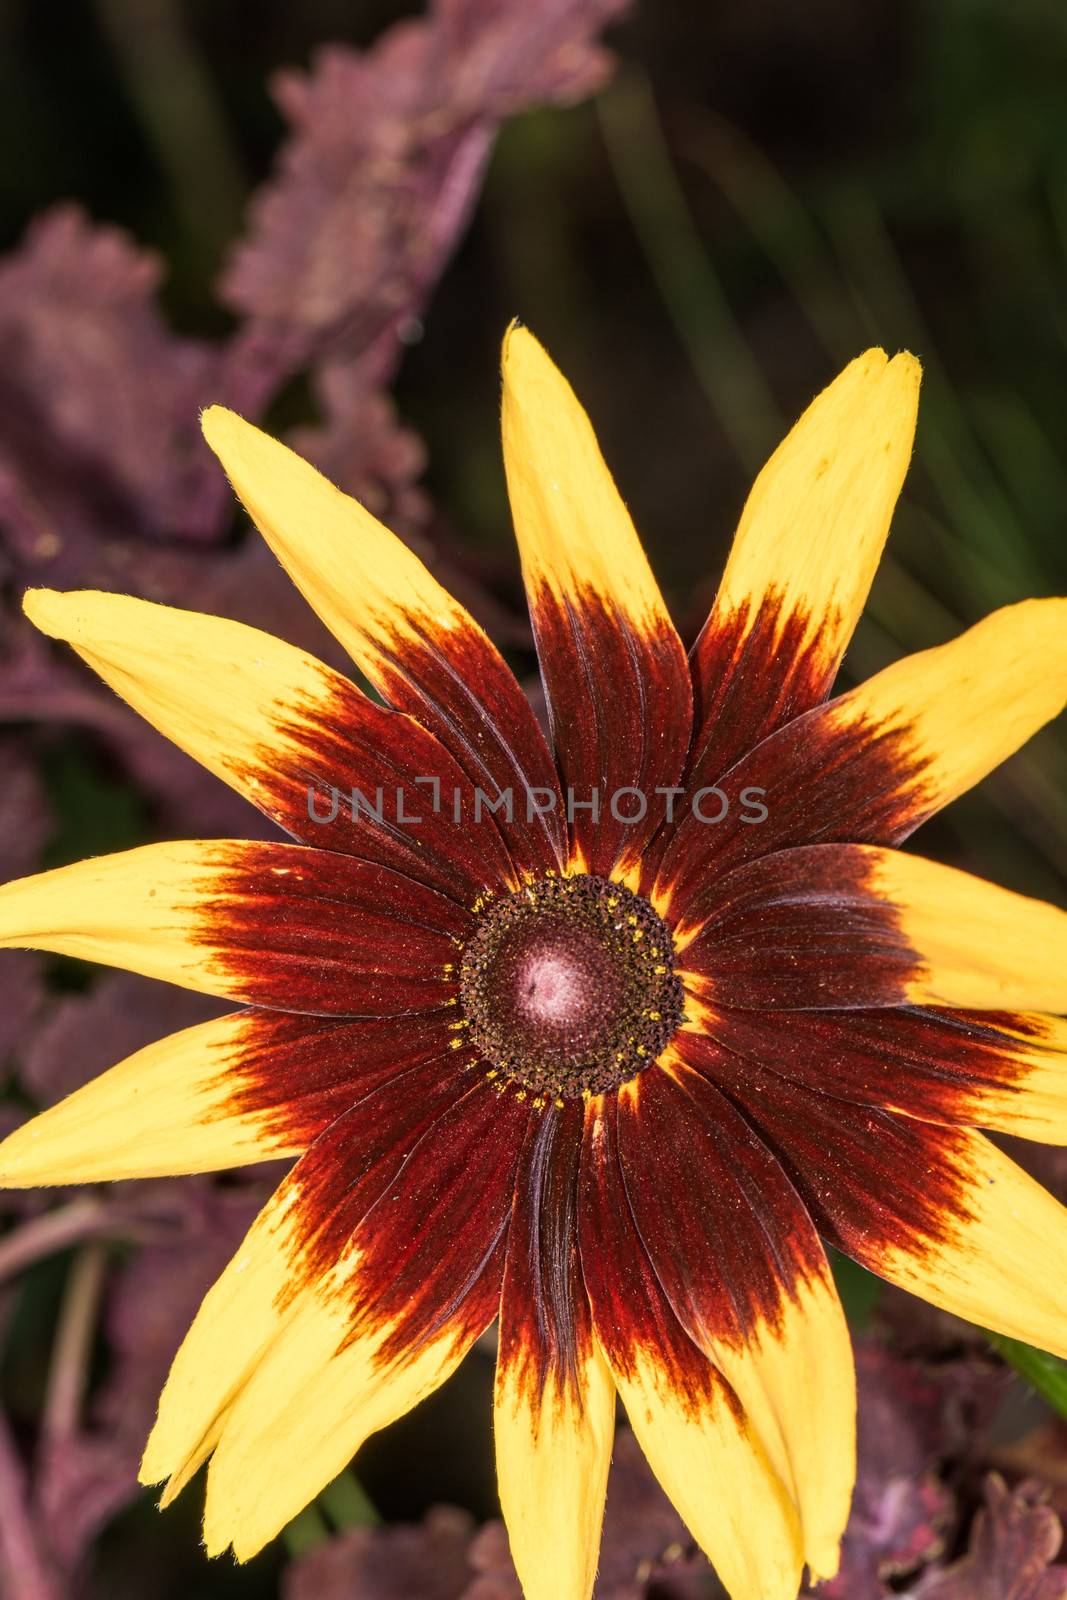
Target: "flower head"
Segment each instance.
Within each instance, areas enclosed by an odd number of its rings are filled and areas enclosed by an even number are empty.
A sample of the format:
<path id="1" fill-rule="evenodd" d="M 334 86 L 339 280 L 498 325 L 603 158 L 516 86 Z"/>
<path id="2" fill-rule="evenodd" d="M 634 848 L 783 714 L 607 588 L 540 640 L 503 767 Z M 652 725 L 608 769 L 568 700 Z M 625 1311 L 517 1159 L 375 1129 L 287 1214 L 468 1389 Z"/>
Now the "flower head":
<path id="1" fill-rule="evenodd" d="M 508 483 L 550 717 L 551 743 L 492 642 L 406 546 L 283 446 L 217 407 L 203 428 L 259 530 L 385 703 L 294 648 L 247 627 L 110 594 L 29 592 L 25 609 L 43 631 L 68 642 L 136 709 L 280 824 L 297 843 L 199 841 L 146 847 L 17 881 L 0 890 L 0 944 L 64 951 L 233 999 L 233 1013 L 153 1044 L 17 1131 L 0 1147 L 0 1180 L 22 1186 L 200 1171 L 284 1155 L 297 1159 L 198 1313 L 167 1382 L 142 1469 L 169 1501 L 207 1459 L 206 1546 L 250 1557 L 341 1469 L 364 1439 L 435 1389 L 499 1315 L 495 1434 L 502 1505 L 527 1600 L 586 1600 L 593 1584 L 617 1393 L 657 1475 L 736 1600 L 793 1600 L 806 1564 L 817 1578 L 834 1572 L 854 1476 L 854 1388 L 848 1336 L 822 1240 L 942 1307 L 1067 1354 L 1067 1216 L 976 1128 L 1067 1142 L 1067 914 L 896 848 L 921 822 L 988 772 L 1065 704 L 1067 600 L 1026 601 L 834 698 L 827 697 L 873 576 L 910 455 L 920 374 L 913 358 L 868 351 L 817 398 L 758 477 L 709 619 L 688 661 L 583 410 L 531 334 L 515 326 L 505 342 L 503 428 Z"/>

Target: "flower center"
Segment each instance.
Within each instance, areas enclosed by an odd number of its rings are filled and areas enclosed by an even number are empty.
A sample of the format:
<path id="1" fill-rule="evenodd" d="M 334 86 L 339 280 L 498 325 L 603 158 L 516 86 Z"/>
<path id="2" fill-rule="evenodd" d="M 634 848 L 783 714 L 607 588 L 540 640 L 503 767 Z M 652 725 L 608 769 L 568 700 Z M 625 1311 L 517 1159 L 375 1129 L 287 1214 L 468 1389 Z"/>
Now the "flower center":
<path id="1" fill-rule="evenodd" d="M 561 1098 L 600 1093 L 627 1082 L 656 1060 L 682 1021 L 684 994 L 675 972 L 670 931 L 650 904 L 621 885 L 591 874 L 570 877 L 544 877 L 488 905 L 465 948 L 460 969 L 460 1000 L 472 1040 L 494 1068 L 535 1094 Z"/>

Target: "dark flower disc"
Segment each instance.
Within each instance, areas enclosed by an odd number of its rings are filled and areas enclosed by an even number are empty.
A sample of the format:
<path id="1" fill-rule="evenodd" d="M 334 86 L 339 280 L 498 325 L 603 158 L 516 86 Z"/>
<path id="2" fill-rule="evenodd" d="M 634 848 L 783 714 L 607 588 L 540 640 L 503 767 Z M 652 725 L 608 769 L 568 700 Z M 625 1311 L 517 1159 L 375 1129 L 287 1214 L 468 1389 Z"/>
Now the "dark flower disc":
<path id="1" fill-rule="evenodd" d="M 684 988 L 675 973 L 673 942 L 668 928 L 649 902 L 619 884 L 591 874 L 568 877 L 546 876 L 509 895 L 491 900 L 481 913 L 478 928 L 465 947 L 460 968 L 460 998 L 469 1035 L 494 1070 L 537 1095 L 559 1099 L 604 1092 L 625 1083 L 654 1062 L 671 1039 L 683 1017 Z"/>

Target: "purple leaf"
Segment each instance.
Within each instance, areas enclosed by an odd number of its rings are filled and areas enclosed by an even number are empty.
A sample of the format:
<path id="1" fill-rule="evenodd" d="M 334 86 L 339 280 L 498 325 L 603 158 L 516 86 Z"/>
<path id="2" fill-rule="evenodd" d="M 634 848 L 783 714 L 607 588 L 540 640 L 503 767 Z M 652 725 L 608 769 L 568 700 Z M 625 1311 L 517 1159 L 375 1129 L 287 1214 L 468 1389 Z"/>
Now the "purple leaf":
<path id="1" fill-rule="evenodd" d="M 429 521 L 431 507 L 425 494 L 415 486 L 425 469 L 426 451 L 417 433 L 398 424 L 392 398 L 368 385 L 358 365 L 335 362 L 321 365 L 312 384 L 325 425 L 294 431 L 289 441 L 294 449 L 314 463 L 328 477 L 390 527 L 403 532 L 425 560 L 426 553 L 410 536 Z"/>
<path id="2" fill-rule="evenodd" d="M 41 1107 L 50 1105 L 147 1044 L 231 1008 L 214 999 L 129 973 L 106 973 L 86 992 L 58 997 L 22 1058 L 20 1078 Z"/>
<path id="3" fill-rule="evenodd" d="M 0 763 L 5 777 L 0 792 L 0 883 L 36 870 L 41 851 L 54 825 L 42 784 L 15 735 L 0 736 Z M 44 961 L 33 952 L 8 952 L 0 969 L 0 1071 L 23 1043 L 42 1006 Z"/>
<path id="4" fill-rule="evenodd" d="M 1045 1502 L 1049 1491 L 1041 1485 L 1025 1483 L 1010 1491 L 998 1474 L 989 1474 L 985 1484 L 986 1506 L 974 1519 L 967 1556 L 940 1574 L 928 1576 L 911 1592 L 915 1600 L 1067 1600 L 1067 1566 L 1051 1566 L 1062 1545 L 1062 1528 L 1058 1516 Z"/>
<path id="5" fill-rule="evenodd" d="M 339 1535 L 294 1561 L 286 1571 L 282 1589 L 283 1600 L 460 1600 L 470 1576 L 468 1549 L 474 1522 L 467 1513 L 451 1507 L 433 1507 L 420 1524 L 355 1529 Z"/>
<path id="6" fill-rule="evenodd" d="M 70 1572 L 105 1522 L 139 1493 L 137 1468 L 171 1360 L 205 1293 L 233 1253 L 266 1193 L 261 1183 L 244 1183 L 226 1190 L 196 1178 L 137 1187 L 138 1202 L 147 1217 L 157 1210 L 162 1240 L 142 1247 L 114 1276 L 104 1321 L 110 1353 L 109 1375 L 92 1402 L 86 1427 L 75 1436 L 57 1441 L 45 1453 L 36 1477 L 37 1520 L 49 1530 L 50 1550 L 57 1563 Z"/>
<path id="7" fill-rule="evenodd" d="M 887 1580 L 918 1571 L 939 1556 L 956 1513 L 954 1497 L 937 1473 L 941 1459 L 964 1448 L 981 1430 L 972 1425 L 990 1410 L 988 1399 L 1004 1382 L 994 1365 L 967 1361 L 926 1368 L 870 1341 L 857 1345 L 858 1409 L 858 1448 L 857 1481 L 838 1575 L 815 1591 L 821 1600 L 885 1600 L 891 1593 Z"/>
<path id="8" fill-rule="evenodd" d="M 212 395 L 217 356 L 208 345 L 172 335 L 154 303 L 162 267 L 155 256 L 137 247 L 118 229 L 93 225 L 76 206 L 63 205 L 32 222 L 19 249 L 0 264 L 0 524 L 12 565 L 62 584 L 98 582 L 121 567 L 123 547 L 131 539 L 213 538 L 223 529 L 227 498 L 221 485 L 214 492 L 213 514 L 194 528 L 188 508 L 211 461 L 198 432 L 198 410 Z"/>
<path id="9" fill-rule="evenodd" d="M 594 91 L 605 78 L 610 62 L 595 36 L 625 8 L 626 0 L 547 0 L 534 7 L 517 7 L 504 0 L 438 0 L 426 18 L 398 24 L 365 54 L 337 46 L 320 50 L 310 73 L 284 72 L 275 81 L 275 97 L 294 131 L 280 158 L 277 175 L 253 203 L 249 236 L 236 250 L 222 281 L 222 298 L 243 316 L 292 340 L 291 361 L 360 358 L 377 384 L 393 370 L 400 333 L 419 313 L 470 212 L 496 127 L 502 118 L 537 104 L 573 101 Z"/>

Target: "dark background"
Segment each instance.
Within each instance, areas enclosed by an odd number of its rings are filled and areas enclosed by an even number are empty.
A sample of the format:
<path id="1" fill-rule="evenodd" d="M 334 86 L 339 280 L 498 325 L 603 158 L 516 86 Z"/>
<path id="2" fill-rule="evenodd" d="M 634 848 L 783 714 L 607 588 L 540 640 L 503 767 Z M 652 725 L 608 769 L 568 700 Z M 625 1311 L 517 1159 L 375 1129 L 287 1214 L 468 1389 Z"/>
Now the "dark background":
<path id="1" fill-rule="evenodd" d="M 750 478 L 809 398 L 869 342 L 915 351 L 926 371 L 916 455 L 887 555 L 846 667 L 850 679 L 946 638 L 998 605 L 1067 587 L 1067 10 L 1056 0 L 807 0 L 725 0 L 715 5 L 649 0 L 607 31 L 619 67 L 600 94 L 505 119 L 473 214 L 431 292 L 415 303 L 374 384 L 394 392 L 403 458 L 366 467 L 392 521 L 460 580 L 525 677 L 533 674 L 499 460 L 496 362 L 502 331 L 516 313 L 543 339 L 586 403 L 679 623 L 691 638 L 705 615 Z M 216 287 L 252 195 L 269 181 L 287 127 L 266 87 L 277 68 L 306 67 L 324 42 L 367 48 L 393 22 L 422 8 L 338 0 L 59 0 L 0 4 L 0 249 L 20 261 L 32 219 L 73 198 L 95 222 L 115 224 L 166 264 L 157 299 L 170 333 L 217 346 L 233 337 L 242 315 Z M 4 747 L 44 807 L 38 858 L 47 864 L 215 823 L 198 790 L 183 812 L 151 779 L 154 745 L 131 751 L 98 708 L 72 716 L 50 666 L 26 668 L 13 601 L 27 580 L 52 581 L 20 552 L 12 513 L 3 566 L 11 656 L 0 693 Z M 145 1230 L 136 1228 L 42 1257 L 7 1295 L 3 1382 L 15 1455 L 41 1488 L 40 1434 L 56 1333 L 79 1261 L 97 1307 L 83 1332 L 83 1430 L 106 1442 L 117 1405 L 136 1433 L 145 1401 L 107 1394 L 129 1353 L 113 1320 L 115 1293 L 154 1295 L 127 1277 Z M 922 850 L 1061 904 L 1067 891 L 1067 747 L 1049 731 L 923 833 Z M 199 1559 L 194 1490 L 165 1518 L 112 1486 L 114 1503 L 56 1579 L 58 1596 L 275 1595 L 287 1551 L 280 1545 L 243 1571 Z M 478 1353 L 448 1387 L 361 1456 L 360 1479 L 386 1520 L 413 1519 L 442 1498 L 493 1516 L 488 1355 Z M 13 1117 L 118 1058 L 84 1042 L 97 979 L 51 963 L 10 1053 Z M 63 449 L 35 458 L 53 403 L 28 378 L 27 339 L 0 288 L 0 551 L 4 551 L 5 465 L 20 485 L 36 471 L 63 478 Z M 186 546 L 180 510 L 144 536 L 152 561 L 179 548 L 209 579 L 167 573 L 145 589 L 225 612 L 227 588 L 211 564 L 245 550 L 246 527 L 227 509 L 207 541 Z M 271 388 L 261 415 L 281 432 L 321 422 L 311 358 Z M 82 1504 L 104 1469 L 97 1465 L 34 1512 L 44 1545 L 66 1494 Z M 110 469 L 103 444 L 89 476 L 70 466 L 69 503 L 97 494 Z M 155 991 L 135 984 L 128 999 L 148 1038 L 161 1031 Z M 253 585 L 241 614 L 301 636 L 296 610 L 259 616 Z M 88 571 L 103 547 L 99 521 L 71 541 Z M 179 1254 L 199 1237 L 180 1204 Z M 99 393 L 101 435 L 109 432 L 107 387 Z M 90 306 L 79 332 L 91 344 L 96 326 Z M 188 1313 L 175 1304 L 173 1343 Z M 313 1523 L 287 1544 L 318 1537 Z"/>
<path id="2" fill-rule="evenodd" d="M 690 635 L 700 625 L 751 475 L 811 395 L 867 342 L 914 350 L 926 372 L 917 454 L 889 551 L 848 665 L 860 677 L 902 652 L 935 643 L 999 604 L 1063 589 L 1067 575 L 1065 420 L 1067 416 L 1067 15 L 1056 0 L 934 0 L 854 6 L 846 0 L 724 0 L 713 7 L 659 0 L 609 30 L 623 69 L 606 95 L 573 108 L 538 111 L 504 125 L 475 215 L 439 285 L 394 384 L 401 418 L 425 439 L 437 538 L 479 554 L 487 583 L 520 608 L 497 440 L 496 359 L 502 328 L 519 313 L 547 344 L 586 402 L 678 619 Z M 115 0 L 42 6 L 0 7 L 0 243 L 14 247 L 34 214 L 69 196 L 161 253 L 167 265 L 160 299 L 181 333 L 223 335 L 231 324 L 213 289 L 250 192 L 268 176 L 284 127 L 265 87 L 276 68 L 305 64 L 323 41 L 368 46 L 390 22 L 420 9 L 381 3 Z M 1048 734 L 989 786 L 989 802 L 962 801 L 952 824 L 959 851 L 982 849 L 991 875 L 1049 894 L 1067 869 L 1063 751 Z M 267 416 L 279 427 L 311 414 L 306 395 L 287 391 Z"/>

